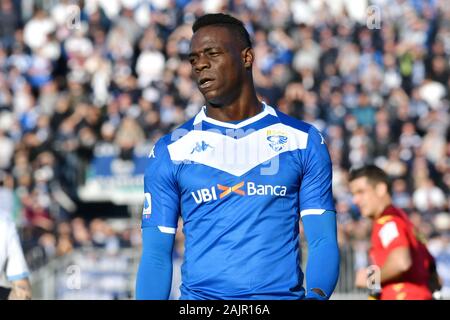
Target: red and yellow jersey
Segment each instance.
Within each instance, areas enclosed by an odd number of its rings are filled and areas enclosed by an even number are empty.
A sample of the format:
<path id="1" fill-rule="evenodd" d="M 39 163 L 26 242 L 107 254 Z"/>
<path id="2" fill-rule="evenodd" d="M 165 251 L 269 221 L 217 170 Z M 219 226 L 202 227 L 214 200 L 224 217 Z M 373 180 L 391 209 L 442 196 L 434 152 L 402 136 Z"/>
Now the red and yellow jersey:
<path id="1" fill-rule="evenodd" d="M 433 258 L 423 243 L 417 239 L 413 226 L 405 212 L 390 205 L 375 222 L 372 231 L 370 257 L 373 263 L 381 268 L 384 264 L 391 251 L 400 247 L 408 247 L 410 251 L 412 259 L 412 267 L 403 275 L 401 279 L 394 282 L 389 282 L 382 285 L 381 300 L 415 300 L 432 299 L 432 294 L 428 288 L 428 284 L 430 275 L 429 271 Z"/>

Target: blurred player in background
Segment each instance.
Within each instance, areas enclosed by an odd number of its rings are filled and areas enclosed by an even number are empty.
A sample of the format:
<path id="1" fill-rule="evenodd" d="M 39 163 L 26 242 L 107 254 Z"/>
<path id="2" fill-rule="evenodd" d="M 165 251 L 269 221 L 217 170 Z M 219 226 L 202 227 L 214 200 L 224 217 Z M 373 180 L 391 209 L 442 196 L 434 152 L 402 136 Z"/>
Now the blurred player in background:
<path id="1" fill-rule="evenodd" d="M 384 171 L 373 165 L 369 165 L 350 172 L 350 189 L 353 195 L 353 201 L 359 208 L 362 216 L 373 220 L 370 255 L 371 263 L 379 268 L 379 279 L 381 286 L 381 291 L 371 297 L 386 300 L 432 300 L 432 293 L 440 288 L 434 260 L 424 244 L 418 239 L 413 226 L 405 212 L 393 206 L 390 191 L 390 185 L 388 176 Z M 368 270 L 361 270 L 357 273 L 356 286 L 361 288 L 368 287 Z M 377 276 L 375 271 L 371 276 Z"/>
<path id="2" fill-rule="evenodd" d="M 331 188 L 331 161 L 323 137 L 313 126 L 285 115 L 258 99 L 252 77 L 254 54 L 249 36 L 241 21 L 225 14 L 211 14 L 200 17 L 193 25 L 193 35 L 189 57 L 193 76 L 206 101 L 206 106 L 193 118 L 172 134 L 167 135 L 158 141 L 150 155 L 150 162 L 145 175 L 145 202 L 142 221 L 143 235 L 143 251 L 137 277 L 136 295 L 137 299 L 165 299 L 169 297 L 172 274 L 172 252 L 179 214 L 184 220 L 185 252 L 182 272 L 181 299 L 329 299 L 335 287 L 339 272 L 339 253 L 336 234 L 336 217 Z M 301 215 L 309 247 L 306 274 L 307 289 L 303 289 L 303 276 L 299 260 L 299 219 Z M 269 160 L 275 165 L 267 169 Z"/>
<path id="3" fill-rule="evenodd" d="M 18 234 L 14 222 L 4 214 L 0 212 L 0 274 L 5 274 L 7 279 L 11 286 L 10 288 L 0 287 L 0 299 L 21 300 L 26 300 L 31 299 L 31 288 L 28 269 L 24 256 Z"/>

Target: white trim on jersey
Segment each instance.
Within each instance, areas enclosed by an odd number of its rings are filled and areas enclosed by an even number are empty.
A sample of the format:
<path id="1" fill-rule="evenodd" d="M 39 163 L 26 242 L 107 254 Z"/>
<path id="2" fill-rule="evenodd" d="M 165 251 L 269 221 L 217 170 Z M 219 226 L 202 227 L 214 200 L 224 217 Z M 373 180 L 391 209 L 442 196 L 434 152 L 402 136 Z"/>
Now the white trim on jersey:
<path id="1" fill-rule="evenodd" d="M 196 125 L 202 121 L 206 121 L 219 126 L 229 128 L 238 129 L 258 121 L 267 115 L 271 115 L 276 116 L 276 112 L 273 108 L 269 106 L 263 101 L 264 109 L 263 111 L 252 117 L 236 124 L 224 122 L 211 118 L 206 115 L 206 106 L 203 106 L 200 111 L 195 118 L 193 124 Z"/>
<path id="2" fill-rule="evenodd" d="M 170 234 L 175 234 L 176 232 L 176 228 L 166 227 L 162 226 L 158 226 L 158 230 L 159 228 L 160 232 Z"/>
<path id="3" fill-rule="evenodd" d="M 268 161 L 285 152 L 300 149 L 305 149 L 307 145 L 308 133 L 280 123 L 277 123 L 254 131 L 241 138 L 237 139 L 212 130 L 205 131 L 193 130 L 172 144 L 168 145 L 168 150 L 172 161 L 190 161 L 206 165 L 213 168 L 226 172 L 235 176 L 240 176 L 246 173 L 255 167 Z M 271 132 L 275 132 L 286 137 L 284 144 L 275 149 L 271 146 L 271 142 L 267 139 Z M 203 143 L 206 147 L 200 150 L 196 150 L 195 146 Z"/>
<path id="4" fill-rule="evenodd" d="M 319 215 L 323 214 L 326 210 L 322 209 L 305 209 L 300 212 L 300 214 L 302 217 L 308 215 Z"/>

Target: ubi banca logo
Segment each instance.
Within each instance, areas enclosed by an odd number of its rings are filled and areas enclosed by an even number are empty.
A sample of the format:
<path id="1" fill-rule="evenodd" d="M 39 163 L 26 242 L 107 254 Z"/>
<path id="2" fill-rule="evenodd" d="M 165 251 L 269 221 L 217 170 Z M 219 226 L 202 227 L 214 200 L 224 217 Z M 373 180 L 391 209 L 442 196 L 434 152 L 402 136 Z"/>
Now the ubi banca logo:
<path id="1" fill-rule="evenodd" d="M 203 188 L 190 193 L 192 196 L 196 203 L 199 204 L 205 202 L 214 201 L 223 198 L 232 194 L 242 196 L 282 196 L 282 197 L 286 195 L 287 187 L 278 185 L 262 185 L 251 182 L 244 183 L 244 181 L 232 186 L 226 186 L 221 184 L 217 184 L 217 186 L 213 186 L 209 188 Z"/>

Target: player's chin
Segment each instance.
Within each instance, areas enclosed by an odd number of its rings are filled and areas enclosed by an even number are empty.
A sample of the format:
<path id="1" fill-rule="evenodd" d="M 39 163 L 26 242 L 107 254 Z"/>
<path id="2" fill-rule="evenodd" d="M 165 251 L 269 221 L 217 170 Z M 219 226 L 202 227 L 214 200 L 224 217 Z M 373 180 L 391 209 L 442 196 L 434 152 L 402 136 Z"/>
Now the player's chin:
<path id="1" fill-rule="evenodd" d="M 214 90 L 215 91 L 209 91 L 203 94 L 204 97 L 207 102 L 212 105 L 222 105 L 223 101 L 222 97 Z"/>
<path id="2" fill-rule="evenodd" d="M 371 218 L 372 215 L 371 215 L 370 211 L 363 209 L 360 210 L 361 215 L 365 218 Z"/>

